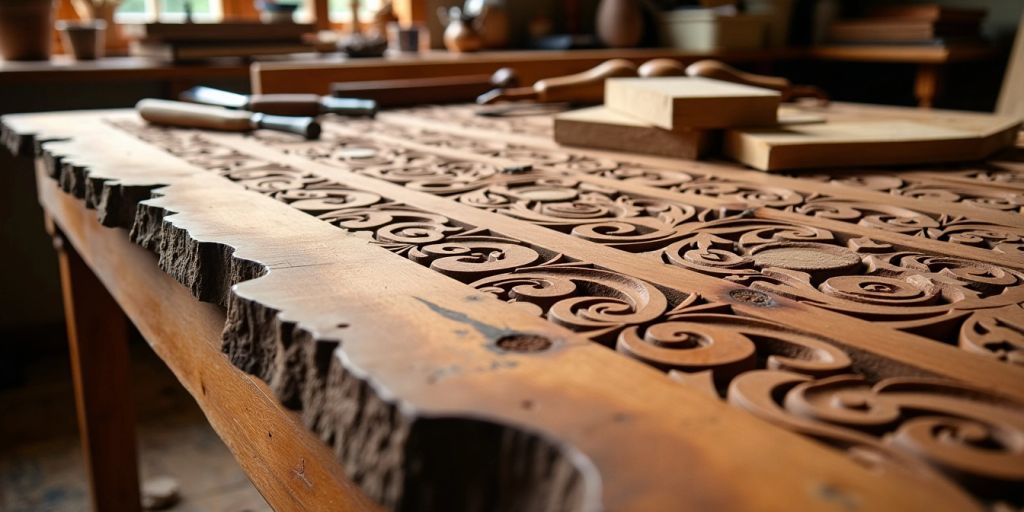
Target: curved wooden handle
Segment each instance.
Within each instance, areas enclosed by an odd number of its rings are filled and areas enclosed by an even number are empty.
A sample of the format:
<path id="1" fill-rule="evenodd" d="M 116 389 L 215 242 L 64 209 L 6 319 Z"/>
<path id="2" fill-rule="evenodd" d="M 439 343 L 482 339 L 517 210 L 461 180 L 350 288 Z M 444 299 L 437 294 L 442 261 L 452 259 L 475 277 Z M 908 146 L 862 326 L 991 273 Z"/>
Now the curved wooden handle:
<path id="1" fill-rule="evenodd" d="M 791 83 L 785 78 L 750 73 L 741 71 L 717 60 L 702 60 L 693 63 L 686 68 L 686 75 L 693 77 L 702 77 L 761 87 L 776 90 L 784 94 L 790 89 Z"/>
<path id="2" fill-rule="evenodd" d="M 220 107 L 157 99 L 143 99 L 137 103 L 136 110 L 146 120 L 151 123 L 192 128 L 200 128 L 225 131 L 247 131 L 252 129 L 252 113 L 247 111 L 231 110 Z"/>
<path id="3" fill-rule="evenodd" d="M 586 71 L 570 75 L 545 79 L 536 82 L 533 86 L 534 91 L 538 94 L 538 101 L 546 102 L 601 103 L 604 97 L 604 81 L 609 78 L 618 77 L 637 77 L 637 66 L 630 61 L 622 59 L 612 59 Z"/>
<path id="4" fill-rule="evenodd" d="M 666 58 L 660 58 L 647 61 L 638 68 L 638 75 L 645 78 L 652 77 L 679 76 L 686 76 L 686 68 L 677 60 Z"/>
<path id="5" fill-rule="evenodd" d="M 604 93 L 604 82 L 607 78 L 618 77 L 637 77 L 636 65 L 625 59 L 611 59 L 591 69 L 575 74 L 539 80 L 530 87 L 521 87 L 509 89 L 495 89 L 478 97 L 477 102 L 481 104 L 488 104 L 505 101 L 533 100 L 544 103 L 568 102 L 575 103 L 602 103 Z"/>
<path id="6" fill-rule="evenodd" d="M 695 62 L 686 68 L 687 76 L 709 78 L 777 90 L 781 93 L 782 101 L 789 101 L 797 98 L 812 97 L 827 102 L 828 98 L 827 94 L 818 87 L 807 85 L 794 85 L 786 78 L 744 72 L 719 61 L 707 59 Z"/>

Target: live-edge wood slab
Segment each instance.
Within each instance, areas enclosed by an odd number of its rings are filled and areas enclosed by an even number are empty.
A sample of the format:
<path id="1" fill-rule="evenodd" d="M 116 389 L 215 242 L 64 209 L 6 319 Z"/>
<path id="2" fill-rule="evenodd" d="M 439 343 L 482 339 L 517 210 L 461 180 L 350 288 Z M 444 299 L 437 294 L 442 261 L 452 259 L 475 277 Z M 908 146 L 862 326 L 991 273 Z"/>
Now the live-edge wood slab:
<path id="1" fill-rule="evenodd" d="M 1022 371 L 1016 365 L 903 331 L 912 323 L 878 324 L 848 315 L 837 305 L 818 306 L 778 282 L 774 287 L 743 286 L 688 267 L 660 264 L 642 252 L 658 246 L 658 241 L 605 240 L 600 232 L 563 228 L 535 212 L 479 206 L 509 191 L 552 202 L 580 184 L 557 186 L 549 165 L 485 185 L 489 195 L 478 197 L 473 186 L 456 191 L 380 172 L 396 161 L 462 157 L 444 170 L 494 177 L 503 159 L 463 150 L 453 134 L 435 148 L 422 133 L 403 140 L 395 118 L 335 130 L 346 135 L 312 144 L 257 133 L 257 138 L 146 128 L 130 112 L 6 116 L 4 139 L 21 148 L 30 133 L 40 142 L 43 175 L 96 210 L 105 225 L 129 228 L 132 241 L 157 254 L 160 267 L 199 298 L 227 308 L 222 348 L 234 364 L 268 381 L 281 402 L 300 410 L 305 424 L 333 448 L 348 477 L 386 508 L 471 510 L 886 509 L 966 510 L 1015 500 L 1013 490 L 1024 478 L 1020 445 L 1011 441 L 1024 433 Z M 744 258 L 825 280 L 850 274 L 854 249 L 888 250 L 884 244 L 852 241 L 848 249 L 832 248 L 819 231 L 814 241 L 756 249 Z M 728 238 L 728 222 L 777 226 L 803 217 L 771 218 L 772 208 L 715 220 L 710 199 L 688 206 Z M 683 216 L 682 195 L 622 184 L 620 204 L 652 204 L 656 199 Z M 939 243 L 883 233 L 885 240 L 918 250 L 946 251 Z M 725 255 L 714 236 L 700 235 L 693 241 L 704 254 Z M 616 181 L 577 175 L 593 195 Z M 897 283 L 874 276 L 880 294 Z M 992 318 L 1019 319 L 1008 311 Z"/>

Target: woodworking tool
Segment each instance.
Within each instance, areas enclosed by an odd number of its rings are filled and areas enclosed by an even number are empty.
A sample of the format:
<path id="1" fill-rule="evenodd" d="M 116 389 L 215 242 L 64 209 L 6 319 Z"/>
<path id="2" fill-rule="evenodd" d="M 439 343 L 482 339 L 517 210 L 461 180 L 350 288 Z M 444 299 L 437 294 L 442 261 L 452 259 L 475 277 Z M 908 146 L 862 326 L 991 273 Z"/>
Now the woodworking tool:
<path id="1" fill-rule="evenodd" d="M 701 77 L 772 89 L 780 92 L 782 96 L 782 101 L 790 101 L 800 98 L 815 98 L 826 104 L 828 100 L 828 96 L 823 90 L 815 86 L 807 85 L 795 85 L 785 78 L 744 72 L 716 60 L 706 59 L 692 63 L 686 69 L 686 76 Z"/>
<path id="2" fill-rule="evenodd" d="M 376 116 L 377 104 L 373 100 L 327 96 L 312 94 L 267 94 L 245 95 L 208 87 L 198 86 L 185 91 L 180 95 L 180 99 L 190 102 L 275 115 L 290 116 L 314 116 L 328 113 L 349 116 Z"/>
<path id="3" fill-rule="evenodd" d="M 241 110 L 233 110 L 220 107 L 157 99 L 144 99 L 136 104 L 136 109 L 143 119 L 154 124 L 237 132 L 246 132 L 257 129 L 266 129 L 298 134 L 308 139 L 318 139 L 321 129 L 315 118 L 307 116 L 301 117 L 271 115 Z"/>

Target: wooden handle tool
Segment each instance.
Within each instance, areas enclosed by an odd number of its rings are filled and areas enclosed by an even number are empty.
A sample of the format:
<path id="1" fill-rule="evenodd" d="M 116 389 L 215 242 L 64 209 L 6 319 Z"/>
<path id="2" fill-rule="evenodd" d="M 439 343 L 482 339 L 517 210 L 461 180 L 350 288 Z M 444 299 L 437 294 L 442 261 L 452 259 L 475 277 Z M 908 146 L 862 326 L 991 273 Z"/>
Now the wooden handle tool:
<path id="1" fill-rule="evenodd" d="M 181 99 L 190 102 L 282 116 L 315 116 L 327 113 L 350 116 L 364 116 L 373 117 L 377 110 L 377 104 L 373 100 L 324 96 L 313 94 L 270 94 L 244 95 L 202 86 L 188 89 L 180 95 Z"/>
<path id="2" fill-rule="evenodd" d="M 466 75 L 362 81 L 335 82 L 331 84 L 332 95 L 337 96 L 357 97 L 373 99 L 382 107 L 394 107 L 419 105 L 425 103 L 460 103 L 472 100 L 481 94 L 494 88 L 505 88 L 518 86 L 518 78 L 514 70 L 504 66 L 492 74 Z"/>
<path id="3" fill-rule="evenodd" d="M 233 110 L 220 107 L 157 99 L 144 99 L 137 103 L 136 108 L 142 118 L 151 123 L 190 128 L 198 128 L 223 131 L 245 132 L 257 129 L 267 129 L 298 134 L 308 139 L 318 139 L 321 129 L 314 117 L 296 117 L 271 115 L 240 110 Z"/>
<path id="4" fill-rule="evenodd" d="M 829 101 L 826 93 L 818 87 L 807 85 L 795 85 L 785 78 L 750 73 L 741 71 L 717 60 L 702 60 L 693 63 L 686 68 L 686 75 L 693 77 L 702 77 L 772 89 L 780 92 L 782 96 L 782 101 L 789 101 L 799 98 L 809 97 L 818 99 L 824 102 Z"/>
<path id="5" fill-rule="evenodd" d="M 638 68 L 638 75 L 645 78 L 650 77 L 685 76 L 686 72 L 686 68 L 677 60 L 666 58 L 660 58 L 647 61 Z"/>
<path id="6" fill-rule="evenodd" d="M 495 89 L 478 97 L 477 102 L 481 104 L 488 104 L 504 101 L 515 101 L 530 100 L 543 103 L 568 102 L 582 104 L 603 102 L 604 93 L 604 80 L 614 77 L 637 77 L 636 65 L 624 59 L 612 59 L 586 71 L 570 75 L 539 80 L 530 87 L 524 87 L 509 89 Z"/>

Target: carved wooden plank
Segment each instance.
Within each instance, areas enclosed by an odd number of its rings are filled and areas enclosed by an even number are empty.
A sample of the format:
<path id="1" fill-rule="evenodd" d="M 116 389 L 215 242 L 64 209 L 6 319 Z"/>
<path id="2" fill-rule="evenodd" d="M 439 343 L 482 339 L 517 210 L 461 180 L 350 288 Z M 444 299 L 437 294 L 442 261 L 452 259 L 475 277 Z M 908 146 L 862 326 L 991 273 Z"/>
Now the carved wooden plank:
<path id="1" fill-rule="evenodd" d="M 926 335 L 947 343 L 958 343 L 967 350 L 978 351 L 1009 361 L 1019 361 L 1020 332 L 1000 329 L 997 341 L 984 334 L 972 312 L 1022 303 L 1019 277 L 1020 258 L 971 249 L 856 227 L 833 233 L 837 223 L 784 214 L 761 211 L 753 216 L 782 222 L 750 223 L 745 211 L 718 218 L 707 201 L 703 210 L 685 202 L 670 202 L 674 195 L 646 188 L 610 184 L 582 175 L 569 179 L 546 176 L 503 177 L 496 171 L 504 166 L 517 167 L 516 162 L 462 152 L 447 141 L 442 148 L 432 148 L 424 134 L 403 131 L 404 138 L 387 133 L 390 127 L 378 125 L 369 131 L 350 130 L 347 139 L 328 139 L 303 153 L 336 168 L 354 168 L 359 173 L 396 181 L 408 187 L 454 198 L 459 202 L 497 211 L 515 218 L 571 233 L 589 241 L 631 251 L 653 254 L 668 264 L 745 282 L 866 319 L 883 320 L 894 327 Z M 981 295 L 948 291 L 938 300 L 941 286 L 930 277 L 930 267 L 936 264 L 997 275 L 1006 286 Z M 366 159 L 356 162 L 327 158 L 333 148 L 354 146 L 364 153 L 388 155 L 388 151 L 368 138 L 352 134 L 368 132 L 386 147 L 409 147 L 415 159 L 412 163 Z M 830 261 L 820 268 L 792 267 L 759 264 L 754 253 L 768 248 L 777 253 L 780 243 L 799 246 L 782 249 L 790 256 L 802 255 Z M 730 251 L 740 237 L 752 238 L 753 243 L 740 243 L 740 252 Z M 294 165 L 311 168 L 307 161 L 287 156 Z M 933 283 L 922 287 L 901 282 L 908 279 Z M 445 203 L 435 201 L 425 206 L 435 211 Z M 994 259 L 1008 267 L 991 266 L 983 261 Z M 857 289 L 870 284 L 878 293 Z M 257 150 L 272 158 L 273 150 Z M 639 189 L 638 196 L 621 193 Z M 533 192 L 535 198 L 516 191 Z M 963 260 L 965 253 L 977 261 Z M 538 168 L 549 165 L 541 159 Z M 274 138 L 263 138 L 273 146 Z M 845 267 L 837 261 L 847 259 Z M 972 286 L 963 281 L 958 286 Z"/>
<path id="2" fill-rule="evenodd" d="M 78 198 L 62 192 L 57 183 L 43 172 L 36 172 L 40 202 L 73 246 L 77 248 L 123 310 L 200 406 L 211 425 L 224 440 L 269 504 L 278 511 L 308 511 L 308 504 L 316 503 L 332 510 L 374 510 L 374 503 L 346 478 L 340 466 L 334 462 L 332 451 L 302 425 L 293 412 L 283 407 L 264 383 L 239 371 L 226 358 L 220 357 L 221 336 L 225 323 L 224 309 L 197 301 L 190 292 L 161 270 L 150 252 L 131 242 L 125 230 L 104 228 L 96 219 L 96 211 L 87 209 Z"/>
<path id="3" fill-rule="evenodd" d="M 95 207 L 107 224 L 131 227 L 135 241 L 158 254 L 161 266 L 199 297 L 228 307 L 223 348 L 237 365 L 269 381 L 283 403 L 301 409 L 306 424 L 333 446 L 351 478 L 389 508 L 492 508 L 494 503 L 538 509 L 587 508 L 771 508 L 775 505 L 966 508 L 995 504 L 1018 506 L 1024 454 L 1015 439 L 1024 432 L 1024 371 L 1019 366 L 1021 312 L 1019 258 L 1003 251 L 999 265 L 957 255 L 964 245 L 873 228 L 871 224 L 835 222 L 777 207 L 759 206 L 671 189 L 695 178 L 672 168 L 646 175 L 620 155 L 596 152 L 570 153 L 506 142 L 483 131 L 465 134 L 456 108 L 449 124 L 409 115 L 331 126 L 325 142 L 307 143 L 260 133 L 254 138 L 145 127 L 130 113 L 5 117 L 7 129 L 70 141 L 42 143 L 44 161 L 63 188 Z M 781 177 L 737 184 L 747 171 L 734 171 L 714 185 L 815 189 L 821 183 Z M 844 185 L 860 194 L 842 199 L 866 201 L 878 195 Z M 543 120 L 516 119 L 521 126 L 543 126 Z M 786 435 L 778 426 L 818 442 Z M 520 130 L 501 125 L 493 134 Z"/>

